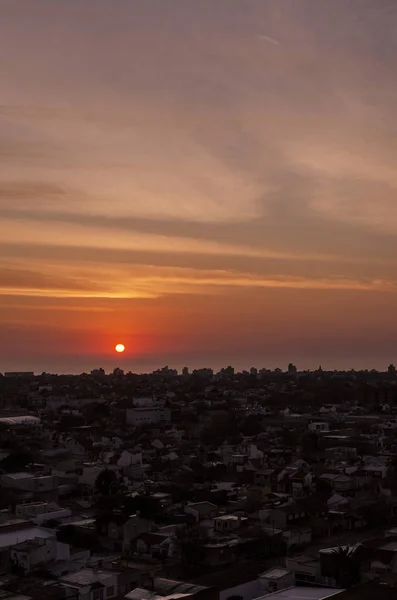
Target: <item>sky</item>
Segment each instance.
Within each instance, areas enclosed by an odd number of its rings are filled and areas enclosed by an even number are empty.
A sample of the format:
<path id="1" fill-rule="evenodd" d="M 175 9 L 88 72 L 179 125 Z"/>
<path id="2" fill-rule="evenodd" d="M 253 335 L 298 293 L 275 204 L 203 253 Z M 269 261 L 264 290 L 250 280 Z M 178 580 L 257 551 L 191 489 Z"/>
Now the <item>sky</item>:
<path id="1" fill-rule="evenodd" d="M 139 373 L 168 364 L 177 368 L 233 365 L 237 368 L 286 366 L 292 360 L 300 368 L 384 368 L 397 359 L 397 108 L 397 3 L 393 0 L 67 0 L 0 0 L 0 370 L 71 372 L 119 366 Z M 126 354 L 116 357 L 113 346 L 124 342 Z"/>

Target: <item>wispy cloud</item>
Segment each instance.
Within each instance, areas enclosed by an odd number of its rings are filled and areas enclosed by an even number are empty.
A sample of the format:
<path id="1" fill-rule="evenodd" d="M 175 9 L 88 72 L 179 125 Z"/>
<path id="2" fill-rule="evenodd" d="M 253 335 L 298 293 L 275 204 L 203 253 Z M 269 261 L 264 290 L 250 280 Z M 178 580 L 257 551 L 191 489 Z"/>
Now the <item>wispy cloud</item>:
<path id="1" fill-rule="evenodd" d="M 57 3 L 5 0 L 0 27 L 4 59 L 0 65 L 0 250 L 3 262 L 0 283 L 6 306 L 15 306 L 14 320 L 23 321 L 25 304 L 33 297 L 37 308 L 52 300 L 59 307 L 74 302 L 68 325 L 81 324 L 78 307 L 131 301 L 145 313 L 144 322 L 171 327 L 184 320 L 186 340 L 194 329 L 190 311 L 222 311 L 221 299 L 238 305 L 240 323 L 255 303 L 255 324 L 266 322 L 265 304 L 276 322 L 278 313 L 299 314 L 299 322 L 310 324 L 316 309 L 310 298 L 327 296 L 326 317 L 340 323 L 339 332 L 353 321 L 362 304 L 372 307 L 361 323 L 374 319 L 373 335 L 383 327 L 395 293 L 397 244 L 396 171 L 397 148 L 395 58 L 397 51 L 397 6 L 388 0 L 372 2 L 314 2 L 307 0 L 264 2 L 225 0 L 212 3 L 153 0 L 149 3 L 113 3 L 92 0 L 82 3 Z M 234 325 L 237 317 L 225 311 L 219 339 Z M 121 326 L 112 312 L 106 327 L 118 330 Z M 282 335 L 287 342 L 292 320 Z M 281 309 L 280 297 L 292 299 Z M 337 301 L 343 294 L 346 305 Z"/>

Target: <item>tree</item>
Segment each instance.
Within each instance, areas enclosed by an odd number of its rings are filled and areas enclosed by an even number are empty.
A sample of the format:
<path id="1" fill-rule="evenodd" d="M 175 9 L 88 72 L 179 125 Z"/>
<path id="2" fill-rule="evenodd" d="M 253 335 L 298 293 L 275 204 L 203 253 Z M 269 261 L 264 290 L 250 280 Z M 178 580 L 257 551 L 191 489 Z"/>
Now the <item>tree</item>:
<path id="1" fill-rule="evenodd" d="M 198 525 L 186 527 L 177 530 L 176 535 L 176 542 L 179 548 L 180 556 L 182 564 L 189 570 L 194 570 L 200 567 L 202 556 L 202 551 L 201 544 L 207 540 L 208 535 L 206 530 Z"/>
<path id="2" fill-rule="evenodd" d="M 33 462 L 32 456 L 26 452 L 22 451 L 17 451 L 10 454 L 6 457 L 0 461 L 0 468 L 9 473 L 13 473 L 18 472 L 24 470 L 27 465 Z"/>
<path id="3" fill-rule="evenodd" d="M 252 436 L 257 435 L 263 431 L 261 423 L 261 419 L 256 415 L 250 415 L 242 422 L 240 428 L 240 432 L 245 436 Z"/>
<path id="4" fill-rule="evenodd" d="M 124 487 L 123 483 L 119 480 L 114 472 L 108 469 L 104 469 L 97 477 L 95 483 L 95 489 L 103 496 L 107 497 L 115 495 L 123 491 Z"/>
<path id="5" fill-rule="evenodd" d="M 332 556 L 335 562 L 334 571 L 337 585 L 344 588 L 348 588 L 360 582 L 360 566 L 357 554 L 357 547 L 345 546 L 347 547 L 340 547 L 332 551 Z"/>

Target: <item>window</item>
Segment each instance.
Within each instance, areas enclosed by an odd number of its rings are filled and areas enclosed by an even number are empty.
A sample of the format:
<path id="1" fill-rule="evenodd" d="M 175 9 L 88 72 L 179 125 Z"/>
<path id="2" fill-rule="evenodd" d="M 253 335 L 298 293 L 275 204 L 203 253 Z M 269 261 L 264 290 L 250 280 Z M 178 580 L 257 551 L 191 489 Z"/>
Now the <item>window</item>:
<path id="1" fill-rule="evenodd" d="M 111 586 L 107 588 L 106 592 L 106 596 L 109 597 L 114 596 L 115 592 L 115 587 L 113 586 Z"/>
<path id="2" fill-rule="evenodd" d="M 92 600 L 103 600 L 103 589 L 97 589 L 92 592 Z"/>

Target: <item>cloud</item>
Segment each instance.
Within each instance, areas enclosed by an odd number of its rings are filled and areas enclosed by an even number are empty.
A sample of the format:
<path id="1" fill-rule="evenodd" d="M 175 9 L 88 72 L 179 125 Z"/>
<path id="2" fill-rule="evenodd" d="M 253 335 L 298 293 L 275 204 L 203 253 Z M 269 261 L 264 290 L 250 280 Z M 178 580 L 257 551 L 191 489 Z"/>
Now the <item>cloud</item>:
<path id="1" fill-rule="evenodd" d="M 218 294 L 228 288 L 276 288 L 326 290 L 351 290 L 393 292 L 397 292 L 397 282 L 393 279 L 368 278 L 351 279 L 334 276 L 330 277 L 319 276 L 315 277 L 295 276 L 289 274 L 267 275 L 239 272 L 234 270 L 198 269 L 175 267 L 162 267 L 145 264 L 109 266 L 82 263 L 63 265 L 62 275 L 57 275 L 57 263 L 49 261 L 37 261 L 34 267 L 27 270 L 20 261 L 3 265 L 0 269 L 0 294 L 15 296 L 32 296 L 64 298 L 155 298 L 168 295 L 181 294 L 193 295 Z"/>
<path id="2" fill-rule="evenodd" d="M 55 3 L 5 0 L 0 27 L 4 58 L 0 65 L 0 229 L 3 293 L 17 308 L 34 298 L 37 306 L 50 301 L 79 306 L 101 302 L 114 306 L 123 301 L 146 308 L 145 321 L 166 322 L 171 329 L 186 318 L 185 337 L 195 331 L 189 310 L 209 312 L 223 313 L 218 338 L 234 328 L 237 318 L 248 327 L 250 318 L 262 323 L 269 308 L 274 322 L 297 310 L 292 300 L 281 307 L 279 298 L 306 298 L 298 320 L 309 327 L 317 310 L 310 296 L 332 298 L 323 310 L 341 337 L 358 310 L 363 324 L 373 317 L 373 335 L 381 328 L 394 298 L 397 248 L 396 176 L 394 167 L 397 157 L 395 110 L 397 95 L 394 67 L 397 45 L 397 7 L 391 0 L 313 2 L 309 0 L 266 2 L 223 0 L 215 3 L 153 0 L 149 3 L 111 3 L 101 0 L 78 3 Z M 280 339 L 286 341 L 293 321 L 280 326 Z M 239 315 L 222 311 L 228 302 L 238 305 Z M 335 301 L 342 296 L 351 300 L 350 309 Z M 377 318 L 360 313 L 369 303 Z M 15 308 L 15 319 L 23 319 L 23 309 Z M 258 333 L 249 329 L 253 346 Z"/>

